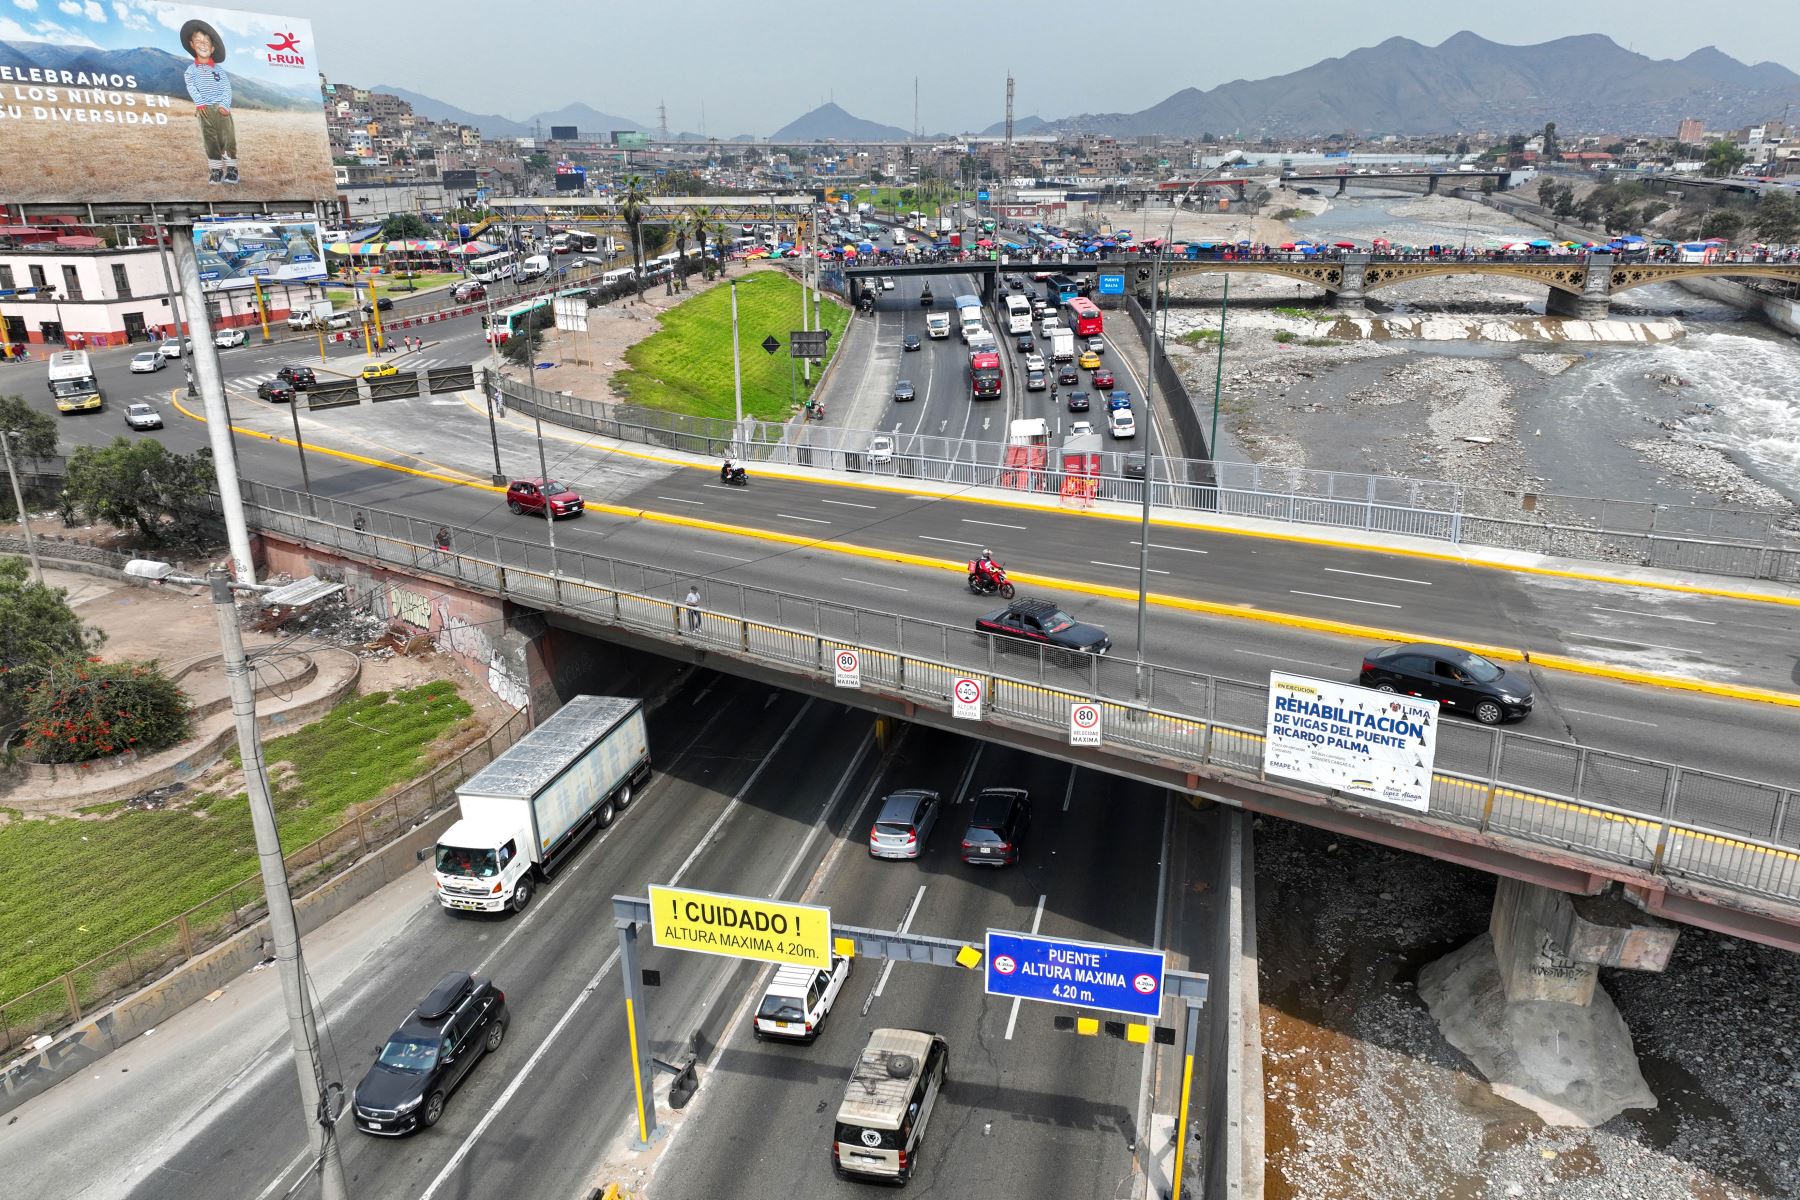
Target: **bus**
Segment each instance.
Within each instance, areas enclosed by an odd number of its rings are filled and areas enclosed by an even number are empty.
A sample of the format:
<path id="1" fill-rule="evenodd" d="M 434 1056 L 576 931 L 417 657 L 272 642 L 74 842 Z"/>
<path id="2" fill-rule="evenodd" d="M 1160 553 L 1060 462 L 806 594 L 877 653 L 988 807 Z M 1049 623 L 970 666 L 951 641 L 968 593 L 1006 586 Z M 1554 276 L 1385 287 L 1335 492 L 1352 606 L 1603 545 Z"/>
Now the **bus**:
<path id="1" fill-rule="evenodd" d="M 482 320 L 486 328 L 485 339 L 490 344 L 503 345 L 532 327 L 543 328 L 553 324 L 553 299 L 588 295 L 587 288 L 567 288 L 552 295 L 541 295 L 498 311 Z"/>
<path id="2" fill-rule="evenodd" d="M 999 354 L 993 350 L 971 354 L 970 361 L 971 396 L 973 400 L 996 399 L 1002 395 L 1002 367 Z"/>
<path id="3" fill-rule="evenodd" d="M 1054 306 L 1059 306 L 1069 299 L 1079 295 L 1079 286 L 1073 278 L 1065 275 L 1057 274 L 1050 277 L 1045 286 L 1045 295 L 1047 303 Z"/>
<path id="4" fill-rule="evenodd" d="M 88 353 L 83 350 L 53 352 L 48 363 L 48 388 L 53 397 L 57 410 L 62 413 L 98 410 L 104 408 L 104 396 L 92 369 Z"/>
<path id="5" fill-rule="evenodd" d="M 1092 300 L 1076 295 L 1065 300 L 1062 306 L 1067 326 L 1078 336 L 1087 337 L 1100 335 L 1103 331 L 1103 320 L 1100 310 Z"/>
<path id="6" fill-rule="evenodd" d="M 485 283 L 491 283 L 515 277 L 519 268 L 519 256 L 511 251 L 502 251 L 492 254 L 479 257 L 469 261 L 466 270 L 470 278 Z"/>
<path id="7" fill-rule="evenodd" d="M 1029 299 L 1020 293 L 1012 292 L 1005 296 L 1006 329 L 1009 334 L 1015 335 L 1032 333 L 1032 311 Z"/>

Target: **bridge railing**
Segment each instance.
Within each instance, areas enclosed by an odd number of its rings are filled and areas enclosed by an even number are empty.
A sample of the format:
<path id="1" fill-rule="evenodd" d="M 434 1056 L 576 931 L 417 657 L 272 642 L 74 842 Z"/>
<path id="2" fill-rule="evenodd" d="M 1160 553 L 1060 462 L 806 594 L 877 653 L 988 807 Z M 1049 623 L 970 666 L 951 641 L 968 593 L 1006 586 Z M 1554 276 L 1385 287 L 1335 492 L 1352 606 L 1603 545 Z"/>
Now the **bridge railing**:
<path id="1" fill-rule="evenodd" d="M 769 665 L 823 682 L 832 676 L 832 654 L 843 647 L 860 651 L 866 688 L 947 710 L 954 680 L 969 675 L 984 683 L 984 719 L 1058 739 L 1066 736 L 1072 702 L 1098 702 L 1107 745 L 1165 764 L 1203 765 L 1260 780 L 1268 691 L 1263 682 L 1229 679 L 1156 664 L 1022 646 L 963 627 L 624 559 L 563 549 L 552 559 L 546 543 L 471 530 L 453 530 L 448 551 L 436 545 L 431 520 L 356 506 L 246 481 L 246 506 L 253 523 L 266 532 L 596 622 Z M 1649 871 L 1800 904 L 1800 809 L 1794 789 L 1470 723 L 1446 720 L 1440 725 L 1429 815 L 1436 820 L 1551 846 Z M 703 595 L 697 622 L 682 601 L 694 583 Z M 1392 811 L 1332 797 L 1371 812 Z"/>
<path id="2" fill-rule="evenodd" d="M 1800 583 L 1800 530 L 1791 529 L 1792 514 L 1773 510 L 1713 508 L 1475 487 L 1460 483 L 1258 464 L 1159 456 L 1151 462 L 1157 503 L 1179 511 L 1228 514 L 1300 524 L 1396 534 L 1593 560 Z M 1064 476 L 1058 471 L 1009 471 L 1002 442 L 921 435 L 902 437 L 846 427 L 747 420 L 741 432 L 730 421 L 673 414 L 647 408 L 570 396 L 489 374 L 490 385 L 507 405 L 569 427 L 629 442 L 711 456 L 733 455 L 749 463 L 838 470 L 874 477 L 1059 494 Z M 1097 500 L 1141 504 L 1142 450 L 1102 450 Z M 875 436 L 890 436 L 894 446 L 891 458 L 879 462 L 868 453 Z"/>

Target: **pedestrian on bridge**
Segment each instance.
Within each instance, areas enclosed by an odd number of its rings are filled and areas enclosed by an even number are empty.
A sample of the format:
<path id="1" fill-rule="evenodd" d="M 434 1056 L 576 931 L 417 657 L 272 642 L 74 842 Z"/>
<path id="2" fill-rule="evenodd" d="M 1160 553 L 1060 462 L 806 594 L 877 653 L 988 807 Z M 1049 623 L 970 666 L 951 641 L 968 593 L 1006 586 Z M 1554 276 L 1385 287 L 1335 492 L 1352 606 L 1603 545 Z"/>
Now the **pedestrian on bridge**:
<path id="1" fill-rule="evenodd" d="M 691 584 L 683 603 L 686 607 L 687 623 L 689 631 L 698 632 L 701 627 L 701 611 L 700 606 L 702 602 L 701 594 L 696 584 Z"/>

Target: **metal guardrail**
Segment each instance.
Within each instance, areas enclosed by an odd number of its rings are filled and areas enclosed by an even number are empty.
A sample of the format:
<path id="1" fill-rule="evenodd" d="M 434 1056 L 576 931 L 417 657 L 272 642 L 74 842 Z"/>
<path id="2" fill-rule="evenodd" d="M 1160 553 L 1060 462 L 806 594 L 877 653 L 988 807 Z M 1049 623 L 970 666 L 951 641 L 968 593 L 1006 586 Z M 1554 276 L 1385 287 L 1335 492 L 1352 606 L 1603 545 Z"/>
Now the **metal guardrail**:
<path id="1" fill-rule="evenodd" d="M 10 1053 L 40 1036 L 71 1025 L 154 978 L 171 971 L 264 918 L 266 907 L 261 877 L 252 877 L 21 995 L 0 1002 L 0 1053 Z M 483 740 L 398 792 L 353 811 L 347 820 L 322 837 L 284 856 L 294 895 L 326 881 L 339 868 L 405 835 L 422 819 L 442 809 L 459 783 L 513 744 L 529 725 L 529 715 L 520 711 Z"/>
<path id="2" fill-rule="evenodd" d="M 962 627 L 724 580 L 700 578 L 703 598 L 697 629 L 686 620 L 683 601 L 692 573 L 565 549 L 552 558 L 547 545 L 484 532 L 456 531 L 451 551 L 433 546 L 436 520 L 364 508 L 246 481 L 246 504 L 252 521 L 266 532 L 450 580 L 537 608 L 551 608 L 668 641 L 696 645 L 829 682 L 835 649 L 860 650 L 864 687 L 947 710 L 953 680 L 967 673 L 986 680 L 985 718 L 1058 738 L 1066 735 L 1071 702 L 1098 702 L 1107 745 L 1130 754 L 1214 767 L 1261 782 L 1267 685 L 1134 661 L 1027 648 Z M 1448 721 L 1440 726 L 1429 817 L 1442 822 L 1507 835 L 1668 876 L 1678 876 L 1785 901 L 1800 902 L 1800 809 L 1795 789 L 1483 726 Z M 365 514 L 364 530 L 350 527 L 356 512 Z"/>
<path id="3" fill-rule="evenodd" d="M 1800 522 L 1792 513 L 1769 510 L 1709 508 L 1473 487 L 1449 482 L 1159 456 L 1151 461 L 1157 503 L 1176 510 L 1252 517 L 1303 525 L 1333 527 L 1676 570 L 1800 583 Z M 736 457 L 749 463 L 830 469 L 898 479 L 1059 494 L 1064 477 L 1057 471 L 1022 472 L 1006 466 L 1004 443 L 921 435 L 896 439 L 891 461 L 872 462 L 865 452 L 878 431 L 746 420 L 741 430 L 732 422 L 566 395 L 489 373 L 486 377 L 505 403 L 521 412 L 601 436 L 695 454 Z M 1142 461 L 1141 450 L 1102 450 L 1096 499 L 1141 504 L 1143 483 L 1127 468 Z"/>

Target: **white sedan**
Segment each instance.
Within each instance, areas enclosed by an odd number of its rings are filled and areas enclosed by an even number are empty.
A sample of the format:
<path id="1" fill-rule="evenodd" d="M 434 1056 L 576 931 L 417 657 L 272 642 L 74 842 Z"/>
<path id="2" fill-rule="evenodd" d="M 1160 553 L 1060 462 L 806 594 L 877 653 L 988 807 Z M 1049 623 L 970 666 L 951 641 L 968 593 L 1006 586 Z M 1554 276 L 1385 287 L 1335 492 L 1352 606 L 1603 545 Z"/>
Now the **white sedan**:
<path id="1" fill-rule="evenodd" d="M 871 463 L 890 463 L 893 459 L 893 442 L 890 437 L 877 435 L 870 440 L 866 454 L 867 460 Z"/>
<path id="2" fill-rule="evenodd" d="M 157 350 L 147 350 L 137 353 L 130 362 L 129 368 L 132 373 L 151 373 L 162 369 L 166 364 L 167 360 Z"/>
<path id="3" fill-rule="evenodd" d="M 215 333 L 214 343 L 217 348 L 228 348 L 242 346 L 246 341 L 246 332 L 241 329 L 226 329 Z"/>
<path id="4" fill-rule="evenodd" d="M 1046 367 L 1045 360 L 1041 354 L 1031 353 L 1025 357 L 1025 368 L 1028 372 L 1033 371 L 1044 371 Z"/>
<path id="5" fill-rule="evenodd" d="M 149 404 L 141 402 L 133 402 L 126 407 L 125 419 L 129 427 L 135 430 L 160 429 L 164 426 L 159 412 Z"/>

